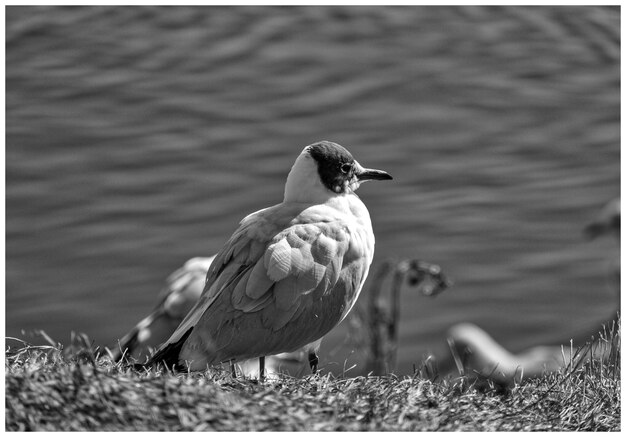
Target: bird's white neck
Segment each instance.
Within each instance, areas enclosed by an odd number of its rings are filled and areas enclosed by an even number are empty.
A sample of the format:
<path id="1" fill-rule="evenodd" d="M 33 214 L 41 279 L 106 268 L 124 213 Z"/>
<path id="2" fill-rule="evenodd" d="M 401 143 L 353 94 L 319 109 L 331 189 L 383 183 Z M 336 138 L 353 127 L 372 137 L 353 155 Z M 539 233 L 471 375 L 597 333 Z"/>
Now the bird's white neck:
<path id="1" fill-rule="evenodd" d="M 287 178 L 284 195 L 284 202 L 325 203 L 329 198 L 337 196 L 337 194 L 326 188 L 322 183 L 319 176 L 317 164 L 314 159 L 307 153 L 301 153 L 296 160 Z"/>

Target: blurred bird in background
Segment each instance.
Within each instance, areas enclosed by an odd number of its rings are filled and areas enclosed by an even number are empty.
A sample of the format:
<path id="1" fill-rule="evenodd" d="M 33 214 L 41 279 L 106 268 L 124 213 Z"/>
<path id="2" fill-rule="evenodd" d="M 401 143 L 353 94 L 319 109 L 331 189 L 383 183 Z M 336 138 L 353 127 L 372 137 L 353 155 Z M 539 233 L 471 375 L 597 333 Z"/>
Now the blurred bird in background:
<path id="1" fill-rule="evenodd" d="M 145 365 L 149 366 L 158 363 L 198 370 L 224 362 L 237 362 L 296 350 L 310 344 L 318 346 L 321 338 L 345 318 L 357 299 L 368 273 L 374 251 L 374 237 L 367 208 L 354 193 L 363 181 L 393 179 L 385 171 L 363 168 L 346 149 L 336 143 L 321 141 L 304 148 L 288 175 L 283 202 L 248 215 L 212 262 L 202 296 L 172 335 Z M 260 360 L 260 378 L 264 371 L 264 360 Z"/>
<path id="2" fill-rule="evenodd" d="M 620 346 L 610 343 L 619 336 L 609 335 L 579 350 L 573 350 L 569 347 L 536 345 L 515 355 L 507 350 L 482 329 L 471 323 L 461 323 L 453 326 L 448 332 L 448 342 L 460 374 L 472 377 L 485 378 L 504 386 L 519 382 L 524 378 L 538 377 L 546 372 L 552 372 L 571 364 L 577 365 L 590 356 L 599 357 L 604 360 L 613 360 Z M 619 245 L 621 213 L 619 197 L 607 203 L 590 223 L 582 230 L 588 238 L 595 238 L 601 235 L 612 235 L 616 237 Z M 619 302 L 620 267 L 618 255 L 617 260 L 612 259 L 610 279 L 618 279 L 610 284 L 617 292 Z M 617 329 L 620 317 L 619 309 L 603 324 L 605 334 Z"/>
<path id="3" fill-rule="evenodd" d="M 137 360 L 147 360 L 154 350 L 168 339 L 200 297 L 205 283 L 207 272 L 216 255 L 208 257 L 195 257 L 190 259 L 181 267 L 167 277 L 165 286 L 159 294 L 157 304 L 151 313 L 143 319 L 123 337 L 118 340 L 118 344 L 110 349 L 111 358 L 115 361 L 125 358 L 133 358 Z"/>

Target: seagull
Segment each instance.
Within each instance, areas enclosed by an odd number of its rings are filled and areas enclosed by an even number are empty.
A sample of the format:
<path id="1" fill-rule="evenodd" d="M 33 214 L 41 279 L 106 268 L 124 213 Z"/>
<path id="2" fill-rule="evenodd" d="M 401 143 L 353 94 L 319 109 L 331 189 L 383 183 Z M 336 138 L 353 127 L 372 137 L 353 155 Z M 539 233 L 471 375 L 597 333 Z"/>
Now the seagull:
<path id="1" fill-rule="evenodd" d="M 143 366 L 148 367 L 161 362 L 169 367 L 198 371 L 223 362 L 236 362 L 258 357 L 262 364 L 265 356 L 292 351 L 316 342 L 344 319 L 354 305 L 365 281 L 373 258 L 375 241 L 368 209 L 354 192 L 364 181 L 393 179 L 386 171 L 363 168 L 344 147 L 330 141 L 321 141 L 305 147 L 296 160 L 287 178 L 283 202 L 246 216 L 211 264 L 202 296 L 171 336 Z M 261 363 L 260 378 L 264 375 Z"/>
<path id="2" fill-rule="evenodd" d="M 138 323 L 125 335 L 118 342 L 116 346 L 109 349 L 110 358 L 116 362 L 124 359 L 133 358 L 139 360 L 144 360 L 150 357 L 151 352 L 166 341 L 172 334 L 188 312 L 199 299 L 203 291 L 208 270 L 216 255 L 214 255 L 209 257 L 194 257 L 188 260 L 179 268 L 167 277 L 165 286 L 159 294 L 157 303 L 152 312 Z M 320 344 L 313 344 L 297 350 L 267 357 L 266 366 L 268 375 L 287 374 L 294 377 L 304 376 L 309 368 L 314 374 L 317 369 L 317 351 Z M 240 372 L 249 377 L 258 376 L 259 369 L 254 359 L 235 364 Z"/>

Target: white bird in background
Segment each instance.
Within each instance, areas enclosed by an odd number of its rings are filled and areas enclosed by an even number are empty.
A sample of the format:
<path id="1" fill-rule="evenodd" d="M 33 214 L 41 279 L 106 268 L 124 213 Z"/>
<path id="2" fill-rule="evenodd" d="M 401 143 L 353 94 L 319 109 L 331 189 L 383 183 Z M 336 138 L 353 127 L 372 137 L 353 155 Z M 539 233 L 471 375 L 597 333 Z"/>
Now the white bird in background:
<path id="1" fill-rule="evenodd" d="M 202 296 L 169 339 L 146 364 L 164 363 L 169 366 L 183 366 L 193 371 L 204 370 L 207 366 L 229 361 L 239 361 L 296 350 L 319 340 L 346 316 L 356 301 L 368 273 L 374 251 L 374 236 L 368 209 L 354 193 L 362 181 L 393 179 L 384 171 L 363 168 L 344 147 L 331 142 L 323 141 L 305 147 L 293 166 L 287 178 L 283 202 L 244 217 L 238 228 L 217 255 L 210 268 Z"/>
<path id="2" fill-rule="evenodd" d="M 109 350 L 111 357 L 114 361 L 132 357 L 137 360 L 147 360 L 154 350 L 168 339 L 192 307 L 199 299 L 203 291 L 208 270 L 216 255 L 209 257 L 195 257 L 190 259 L 181 267 L 167 277 L 165 286 L 158 296 L 158 302 L 153 311 L 119 340 L 117 345 Z M 315 371 L 317 363 L 316 348 L 320 345 L 312 345 L 295 351 L 267 357 L 266 362 L 266 370 L 268 375 L 283 373 L 296 377 L 305 375 L 310 368 Z M 249 360 L 236 364 L 241 372 L 248 377 L 257 377 L 259 370 L 257 360 Z"/>

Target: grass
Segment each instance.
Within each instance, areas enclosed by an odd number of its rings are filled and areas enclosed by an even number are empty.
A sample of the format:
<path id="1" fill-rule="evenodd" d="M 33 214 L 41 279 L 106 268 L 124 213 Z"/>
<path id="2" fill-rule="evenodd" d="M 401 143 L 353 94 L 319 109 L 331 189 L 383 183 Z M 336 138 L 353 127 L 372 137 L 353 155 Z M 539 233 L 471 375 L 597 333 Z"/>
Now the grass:
<path id="1" fill-rule="evenodd" d="M 6 431 L 79 431 L 147 430 L 190 431 L 210 430 L 233 431 L 363 431 L 370 430 L 435 431 L 554 431 L 559 430 L 620 431 L 620 382 L 619 353 L 614 353 L 610 360 L 599 360 L 596 355 L 572 364 L 558 372 L 505 389 L 469 381 L 468 377 L 427 379 L 419 375 L 400 377 L 392 375 L 349 378 L 320 375 L 297 379 L 283 377 L 260 384 L 255 380 L 237 379 L 219 371 L 174 374 L 166 371 L 137 371 L 97 356 L 83 336 L 66 350 L 59 346 L 34 346 L 22 344 L 19 348 L 7 350 L 5 361 L 6 377 Z M 619 331 L 603 341 L 619 346 Z"/>

